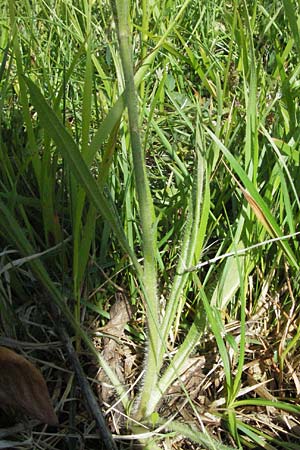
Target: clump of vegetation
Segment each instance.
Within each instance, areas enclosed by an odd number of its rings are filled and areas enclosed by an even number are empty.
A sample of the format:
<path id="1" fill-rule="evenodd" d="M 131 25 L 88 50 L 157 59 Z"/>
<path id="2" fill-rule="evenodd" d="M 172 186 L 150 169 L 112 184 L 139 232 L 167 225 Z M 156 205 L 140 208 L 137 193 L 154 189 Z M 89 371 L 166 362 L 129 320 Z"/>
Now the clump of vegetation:
<path id="1" fill-rule="evenodd" d="M 15 449 L 36 446 L 43 448 L 100 448 L 99 428 L 106 448 L 129 448 L 134 441 L 148 449 L 166 448 L 229 449 L 235 448 L 298 449 L 299 386 L 298 375 L 299 308 L 296 300 L 299 293 L 299 122 L 298 99 L 300 42 L 297 5 L 290 0 L 279 2 L 151 1 L 71 2 L 10 2 L 2 6 L 0 87 L 1 91 L 0 139 L 1 345 L 20 346 L 43 367 L 62 430 L 58 433 L 19 434 Z M 93 403 L 87 379 L 99 401 Z M 97 405 L 101 405 L 105 418 L 103 423 Z"/>

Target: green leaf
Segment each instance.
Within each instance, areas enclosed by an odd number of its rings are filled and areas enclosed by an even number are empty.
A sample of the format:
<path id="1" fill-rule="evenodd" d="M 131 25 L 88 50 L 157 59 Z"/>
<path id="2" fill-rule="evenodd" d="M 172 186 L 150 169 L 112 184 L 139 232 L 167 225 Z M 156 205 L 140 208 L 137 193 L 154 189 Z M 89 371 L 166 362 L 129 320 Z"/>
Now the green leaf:
<path id="1" fill-rule="evenodd" d="M 25 78 L 29 90 L 32 102 L 37 111 L 42 125 L 52 139 L 55 143 L 58 149 L 69 164 L 71 171 L 86 193 L 89 199 L 94 205 L 96 209 L 100 212 L 110 225 L 124 251 L 128 253 L 136 269 L 141 273 L 141 268 L 133 251 L 129 245 L 115 210 L 98 187 L 96 182 L 91 173 L 80 152 L 78 147 L 67 130 L 59 120 L 53 110 L 47 103 L 45 99 L 37 87 L 30 79 Z"/>
<path id="2" fill-rule="evenodd" d="M 260 214 L 260 219 L 264 226 L 272 237 L 276 238 L 284 235 L 281 230 L 270 211 L 267 205 L 246 173 L 234 156 L 216 136 L 209 128 L 205 127 L 208 133 L 213 140 L 219 147 L 235 172 L 238 176 L 246 189 L 242 188 L 242 192 L 253 209 L 256 209 L 256 215 Z M 279 239 L 278 243 L 288 258 L 292 266 L 298 269 L 299 265 L 298 261 L 288 242 Z"/>

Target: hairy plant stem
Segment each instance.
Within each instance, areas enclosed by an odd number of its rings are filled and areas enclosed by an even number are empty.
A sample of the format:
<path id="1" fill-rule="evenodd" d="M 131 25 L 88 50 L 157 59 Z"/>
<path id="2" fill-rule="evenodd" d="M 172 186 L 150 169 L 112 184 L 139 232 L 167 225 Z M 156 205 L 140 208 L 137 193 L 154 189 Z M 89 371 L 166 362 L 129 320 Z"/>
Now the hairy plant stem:
<path id="1" fill-rule="evenodd" d="M 144 268 L 141 282 L 142 282 L 146 305 L 148 328 L 148 351 L 146 357 L 145 375 L 143 387 L 139 402 L 137 414 L 138 418 L 143 418 L 147 410 L 147 405 L 150 401 L 152 389 L 157 385 L 158 373 L 160 369 L 157 364 L 157 359 L 156 355 L 159 339 L 157 283 L 156 254 L 156 229 L 154 208 L 150 190 L 149 183 L 146 171 L 145 156 L 142 147 L 139 128 L 139 115 L 136 88 L 135 89 L 132 55 L 132 47 L 128 20 L 129 16 L 129 2 L 125 0 L 121 1 L 112 0 L 112 6 L 117 27 L 120 52 L 125 82 L 125 91 L 126 103 L 128 110 L 129 124 L 134 170 L 142 233 L 142 244 L 144 260 Z"/>

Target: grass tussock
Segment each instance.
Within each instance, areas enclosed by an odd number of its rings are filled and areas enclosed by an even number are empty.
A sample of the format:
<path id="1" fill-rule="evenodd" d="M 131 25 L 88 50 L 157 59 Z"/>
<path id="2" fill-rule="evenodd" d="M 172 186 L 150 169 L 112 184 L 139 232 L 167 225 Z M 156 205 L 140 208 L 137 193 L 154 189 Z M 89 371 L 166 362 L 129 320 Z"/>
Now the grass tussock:
<path id="1" fill-rule="evenodd" d="M 115 448 L 176 449 L 297 449 L 299 445 L 299 271 L 299 67 L 300 45 L 298 4 L 291 0 L 272 2 L 238 0 L 226 2 L 168 1 L 36 2 L 10 0 L 1 5 L 0 70 L 0 344 L 20 350 L 43 370 L 61 427 L 47 430 L 19 425 L 0 435 L 0 445 L 8 435 L 7 448 L 74 449 Z M 11 414 L 6 411 L 1 419 L 5 427 Z"/>

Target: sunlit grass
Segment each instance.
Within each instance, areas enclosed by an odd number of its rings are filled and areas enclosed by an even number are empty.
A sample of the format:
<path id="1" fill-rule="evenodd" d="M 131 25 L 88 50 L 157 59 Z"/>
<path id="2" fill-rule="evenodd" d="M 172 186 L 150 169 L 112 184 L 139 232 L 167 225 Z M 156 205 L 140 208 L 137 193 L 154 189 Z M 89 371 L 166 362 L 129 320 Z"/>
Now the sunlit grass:
<path id="1" fill-rule="evenodd" d="M 3 273 L 1 310 L 2 330 L 7 331 L 19 304 L 29 302 L 39 294 L 38 280 L 75 334 L 77 351 L 87 347 L 113 383 L 128 418 L 123 427 L 128 435 L 141 433 L 141 441 L 154 449 L 162 440 L 173 449 L 169 431 L 209 448 L 253 448 L 253 444 L 268 448 L 296 448 L 294 435 L 276 417 L 284 409 L 297 421 L 298 369 L 297 353 L 299 333 L 297 297 L 299 293 L 299 246 L 297 237 L 299 218 L 299 65 L 300 43 L 296 7 L 292 2 L 208 2 L 184 1 L 101 2 L 103 6 L 85 0 L 75 5 L 61 0 L 52 5 L 44 2 L 10 2 L 2 15 L 0 83 L 1 97 L 0 178 L 0 223 Z M 142 346 L 142 364 L 131 376 L 143 380 L 129 393 L 89 337 L 96 321 L 104 327 L 117 290 L 125 294 L 135 313 L 125 334 L 132 344 Z M 195 398 L 187 383 L 186 364 L 195 356 L 204 356 L 206 363 L 197 375 L 207 379 Z M 186 399 L 182 410 L 168 411 L 165 405 L 176 380 L 182 391 L 177 400 Z M 273 398 L 271 418 L 258 420 L 255 413 L 270 406 L 268 395 Z M 161 435 L 144 440 L 144 425 L 151 434 L 159 426 Z M 212 438 L 206 431 L 207 416 L 213 419 Z M 12 323 L 12 337 L 22 339 Z M 26 271 L 13 261 L 22 258 Z M 187 415 L 192 419 L 192 429 L 185 424 Z M 12 256 L 7 249 L 19 251 Z"/>

